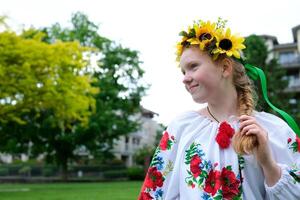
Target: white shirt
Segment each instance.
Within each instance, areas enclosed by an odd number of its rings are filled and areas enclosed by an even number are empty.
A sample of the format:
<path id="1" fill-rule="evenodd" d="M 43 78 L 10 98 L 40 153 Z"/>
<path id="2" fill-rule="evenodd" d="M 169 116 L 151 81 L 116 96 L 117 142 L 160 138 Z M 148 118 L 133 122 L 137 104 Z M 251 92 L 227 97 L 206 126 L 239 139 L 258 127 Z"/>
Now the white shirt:
<path id="1" fill-rule="evenodd" d="M 272 154 L 277 163 L 282 168 L 282 174 L 280 179 L 273 187 L 268 187 L 265 182 L 262 170 L 253 155 L 242 156 L 243 163 L 239 164 L 238 157 L 231 145 L 225 149 L 220 148 L 215 139 L 219 129 L 220 123 L 215 122 L 205 117 L 194 111 L 190 111 L 183 114 L 172 121 L 166 130 L 154 155 L 147 174 L 139 199 L 162 199 L 167 200 L 180 199 L 184 200 L 217 199 L 232 199 L 234 198 L 247 200 L 274 199 L 300 200 L 300 185 L 297 181 L 300 177 L 300 140 L 296 140 L 296 135 L 288 125 L 283 120 L 276 116 L 265 112 L 255 112 L 254 115 L 258 123 L 268 132 L 269 144 Z M 233 129 L 238 130 L 239 123 L 232 117 L 228 123 L 229 123 Z M 242 182 L 240 176 L 242 176 Z"/>

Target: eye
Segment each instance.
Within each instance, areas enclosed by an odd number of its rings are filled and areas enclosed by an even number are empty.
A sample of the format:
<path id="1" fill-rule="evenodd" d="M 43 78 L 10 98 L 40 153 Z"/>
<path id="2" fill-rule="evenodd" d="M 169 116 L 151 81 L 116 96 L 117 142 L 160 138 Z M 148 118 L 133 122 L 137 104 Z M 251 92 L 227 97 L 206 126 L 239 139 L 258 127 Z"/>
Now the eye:
<path id="1" fill-rule="evenodd" d="M 193 63 L 190 65 L 190 69 L 195 70 L 197 69 L 198 64 L 197 63 Z"/>

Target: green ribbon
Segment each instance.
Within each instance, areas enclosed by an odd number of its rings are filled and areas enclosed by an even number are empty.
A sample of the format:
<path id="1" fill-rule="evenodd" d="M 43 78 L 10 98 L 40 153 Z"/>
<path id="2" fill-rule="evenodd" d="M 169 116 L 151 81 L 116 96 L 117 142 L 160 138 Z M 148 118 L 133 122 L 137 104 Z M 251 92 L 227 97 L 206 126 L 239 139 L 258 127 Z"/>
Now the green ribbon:
<path id="1" fill-rule="evenodd" d="M 267 83 L 265 75 L 263 71 L 259 68 L 252 65 L 243 63 L 246 69 L 246 72 L 249 77 L 253 80 L 257 80 L 259 78 L 260 80 L 262 89 L 263 97 L 269 106 L 274 110 L 281 115 L 288 124 L 291 127 L 298 137 L 300 137 L 300 130 L 294 119 L 288 114 L 284 111 L 274 106 L 270 101 L 267 95 Z"/>

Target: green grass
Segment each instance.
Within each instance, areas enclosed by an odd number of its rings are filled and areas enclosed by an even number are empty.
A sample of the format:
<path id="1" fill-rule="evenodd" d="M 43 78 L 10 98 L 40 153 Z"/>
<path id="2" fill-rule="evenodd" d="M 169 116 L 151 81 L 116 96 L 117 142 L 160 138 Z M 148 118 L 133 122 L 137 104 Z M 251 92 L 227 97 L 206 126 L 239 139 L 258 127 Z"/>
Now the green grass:
<path id="1" fill-rule="evenodd" d="M 142 182 L 104 182 L 102 183 L 60 183 L 42 184 L 0 184 L 0 199 L 3 200 L 133 200 L 137 199 L 138 194 L 141 188 Z"/>

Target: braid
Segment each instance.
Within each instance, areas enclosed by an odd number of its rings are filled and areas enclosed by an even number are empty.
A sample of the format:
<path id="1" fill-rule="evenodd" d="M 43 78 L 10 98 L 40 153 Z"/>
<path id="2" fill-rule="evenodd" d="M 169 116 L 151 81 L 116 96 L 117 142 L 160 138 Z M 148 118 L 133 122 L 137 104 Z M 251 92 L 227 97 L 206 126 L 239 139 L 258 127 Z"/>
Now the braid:
<path id="1" fill-rule="evenodd" d="M 238 109 L 239 115 L 252 115 L 253 112 L 255 108 L 256 102 L 254 98 L 256 96 L 254 88 L 252 83 L 248 76 L 246 74 L 244 66 L 240 63 L 234 62 L 233 82 L 236 88 L 238 95 Z M 233 147 L 236 152 L 241 155 L 250 153 L 256 146 L 257 148 L 258 142 L 256 136 L 241 136 L 239 129 L 234 135 L 233 139 L 232 140 Z"/>

